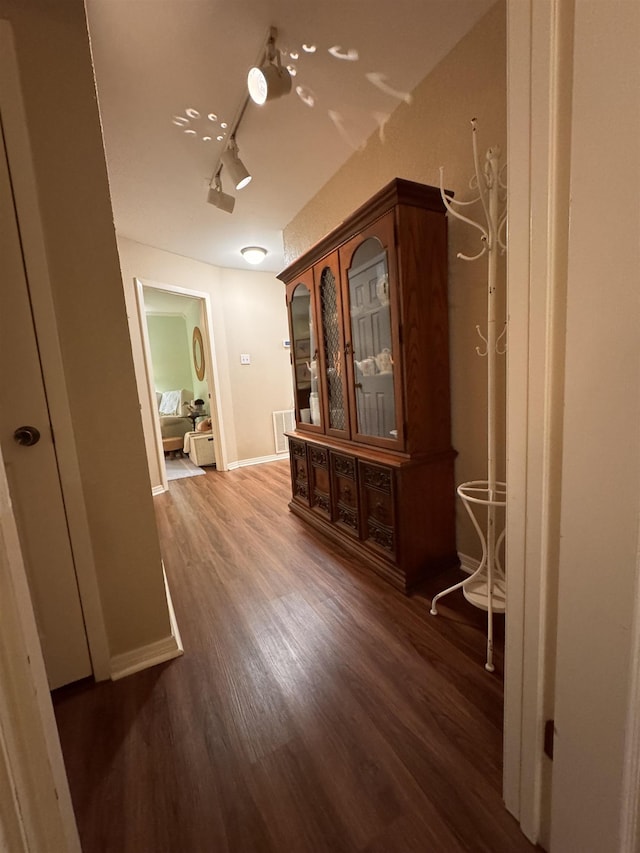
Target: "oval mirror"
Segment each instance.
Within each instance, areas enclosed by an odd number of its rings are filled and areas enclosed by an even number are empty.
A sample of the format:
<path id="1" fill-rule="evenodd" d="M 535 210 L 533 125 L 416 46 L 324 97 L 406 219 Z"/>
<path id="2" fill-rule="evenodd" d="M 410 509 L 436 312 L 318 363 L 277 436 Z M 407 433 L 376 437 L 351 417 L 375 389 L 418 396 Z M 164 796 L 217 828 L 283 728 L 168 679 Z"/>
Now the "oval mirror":
<path id="1" fill-rule="evenodd" d="M 205 368 L 203 341 L 202 336 L 199 328 L 196 326 L 193 331 L 193 357 L 195 370 L 197 379 L 200 381 L 204 380 Z"/>

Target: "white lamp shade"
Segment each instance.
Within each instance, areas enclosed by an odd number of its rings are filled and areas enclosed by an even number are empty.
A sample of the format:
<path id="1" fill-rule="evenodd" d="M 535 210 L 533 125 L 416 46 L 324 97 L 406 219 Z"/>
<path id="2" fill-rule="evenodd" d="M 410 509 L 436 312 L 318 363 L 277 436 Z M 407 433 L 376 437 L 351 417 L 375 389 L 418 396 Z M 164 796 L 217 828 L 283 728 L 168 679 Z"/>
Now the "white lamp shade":
<path id="1" fill-rule="evenodd" d="M 267 250 L 261 247 L 253 246 L 242 248 L 241 253 L 247 262 L 254 265 L 260 264 L 265 258 L 267 254 Z"/>
<path id="2" fill-rule="evenodd" d="M 207 198 L 207 202 L 227 213 L 232 213 L 235 205 L 235 198 L 232 196 L 223 192 L 220 188 L 210 187 Z"/>
<path id="3" fill-rule="evenodd" d="M 248 73 L 247 83 L 249 95 L 254 102 L 259 105 L 287 94 L 291 91 L 292 82 L 290 72 L 284 67 L 272 63 L 268 63 L 261 67 L 252 67 Z"/>
<path id="4" fill-rule="evenodd" d="M 229 148 L 224 153 L 221 158 L 222 163 L 230 177 L 236 190 L 239 190 L 246 186 L 252 179 L 250 174 L 238 156 L 235 149 Z"/>

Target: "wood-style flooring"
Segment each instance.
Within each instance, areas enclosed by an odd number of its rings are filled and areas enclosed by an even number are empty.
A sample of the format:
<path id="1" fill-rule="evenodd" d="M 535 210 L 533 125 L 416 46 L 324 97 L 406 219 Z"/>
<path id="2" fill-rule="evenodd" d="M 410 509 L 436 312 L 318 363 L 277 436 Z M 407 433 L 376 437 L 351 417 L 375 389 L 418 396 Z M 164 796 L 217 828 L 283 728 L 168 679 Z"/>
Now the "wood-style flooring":
<path id="1" fill-rule="evenodd" d="M 185 650 L 181 658 L 113 683 L 79 683 L 54 692 L 54 705 L 84 853 L 460 853 L 519 853 L 533 850 L 503 806 L 501 795 L 502 706 L 502 653 L 498 648 L 494 675 L 484 671 L 485 617 L 456 593 L 442 600 L 439 617 L 429 616 L 429 597 L 459 577 L 457 572 L 445 574 L 411 597 L 406 597 L 321 538 L 287 510 L 290 485 L 287 461 L 170 482 L 170 491 L 154 499 L 166 571 Z"/>

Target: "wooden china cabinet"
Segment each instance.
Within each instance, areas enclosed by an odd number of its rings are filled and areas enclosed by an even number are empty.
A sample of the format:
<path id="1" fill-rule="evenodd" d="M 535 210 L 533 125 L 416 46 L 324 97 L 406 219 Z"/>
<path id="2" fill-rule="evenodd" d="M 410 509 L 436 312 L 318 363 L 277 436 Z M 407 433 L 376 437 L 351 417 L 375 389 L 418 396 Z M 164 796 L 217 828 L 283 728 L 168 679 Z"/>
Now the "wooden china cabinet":
<path id="1" fill-rule="evenodd" d="M 405 592 L 430 575 L 457 563 L 454 515 L 454 451 L 451 445 L 447 284 L 447 223 L 439 189 L 396 178 L 278 276 L 286 285 L 297 427 L 289 435 L 292 487 L 291 510 Z"/>

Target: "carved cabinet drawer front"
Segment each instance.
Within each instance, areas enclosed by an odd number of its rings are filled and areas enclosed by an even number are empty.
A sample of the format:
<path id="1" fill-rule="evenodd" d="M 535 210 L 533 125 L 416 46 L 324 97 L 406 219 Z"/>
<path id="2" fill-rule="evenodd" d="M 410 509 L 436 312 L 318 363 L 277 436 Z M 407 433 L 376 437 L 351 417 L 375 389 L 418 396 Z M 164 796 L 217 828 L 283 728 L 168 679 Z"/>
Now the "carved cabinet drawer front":
<path id="1" fill-rule="evenodd" d="M 395 517 L 393 487 L 393 473 L 391 469 L 370 465 L 362 465 L 360 469 L 361 477 L 364 522 L 363 537 L 367 543 L 381 549 L 391 555 L 395 554 L 396 546 Z"/>
<path id="2" fill-rule="evenodd" d="M 308 474 L 307 470 L 306 459 L 302 460 L 292 456 L 291 461 L 294 496 L 308 501 L 309 493 Z"/>
<path id="3" fill-rule="evenodd" d="M 312 466 L 328 468 L 328 452 L 327 448 L 310 446 L 309 451 L 309 458 Z"/>
<path id="4" fill-rule="evenodd" d="M 336 475 L 338 476 L 355 480 L 356 474 L 356 461 L 354 457 L 339 455 L 341 454 L 332 454 L 333 462 L 333 467 Z"/>
<path id="5" fill-rule="evenodd" d="M 368 464 L 361 465 L 361 477 L 364 486 L 375 488 L 390 494 L 392 490 L 392 479 L 393 475 L 391 469 Z"/>
<path id="6" fill-rule="evenodd" d="M 393 509 L 392 499 L 390 494 L 381 493 L 367 488 L 366 493 L 366 507 L 367 517 L 372 519 L 379 523 L 390 527 L 394 526 Z"/>
<path id="7" fill-rule="evenodd" d="M 358 485 L 356 479 L 357 466 L 355 457 L 345 455 L 332 452 L 331 457 L 332 485 L 332 494 L 334 506 L 333 513 L 334 522 L 338 524 L 342 530 L 351 536 L 358 538 L 360 529 L 358 502 Z"/>
<path id="8" fill-rule="evenodd" d="M 293 439 L 289 439 L 289 448 L 291 457 L 306 459 L 306 447 L 304 443 L 297 441 Z"/>
<path id="9" fill-rule="evenodd" d="M 330 518 L 330 481 L 328 469 L 324 467 L 317 466 L 312 464 L 311 469 L 312 488 L 310 492 L 311 500 L 311 506 L 322 514 Z"/>

